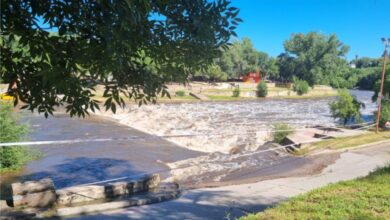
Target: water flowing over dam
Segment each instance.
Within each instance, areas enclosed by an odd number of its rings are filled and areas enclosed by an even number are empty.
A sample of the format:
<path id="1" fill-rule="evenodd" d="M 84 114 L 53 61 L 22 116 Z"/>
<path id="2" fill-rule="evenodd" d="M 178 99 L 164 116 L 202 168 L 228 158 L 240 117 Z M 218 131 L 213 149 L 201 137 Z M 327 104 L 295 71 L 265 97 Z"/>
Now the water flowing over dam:
<path id="1" fill-rule="evenodd" d="M 179 145 L 189 149 L 208 153 L 217 151 L 227 153 L 233 148 L 240 148 L 244 150 L 253 150 L 270 139 L 270 133 L 268 132 L 272 125 L 276 123 L 286 123 L 295 128 L 303 128 L 317 125 L 328 126 L 335 126 L 336 123 L 330 114 L 328 103 L 336 98 L 324 98 L 320 99 L 282 99 L 278 100 L 262 99 L 254 101 L 238 102 L 208 102 L 173 104 L 147 105 L 139 107 L 135 106 L 131 106 L 114 114 L 108 113 L 101 113 L 118 120 L 118 122 L 145 132 L 156 135 L 173 135 L 200 134 L 199 136 L 181 137 L 177 137 L 169 138 L 169 140 Z M 363 112 L 364 115 L 371 115 L 375 109 L 376 104 L 371 101 L 372 92 L 362 91 L 352 91 L 366 106 Z"/>
<path id="2" fill-rule="evenodd" d="M 130 106 L 114 115 L 105 111 L 98 114 L 112 118 L 108 120 L 94 116 L 86 119 L 72 118 L 61 115 L 47 119 L 42 116 L 26 113 L 22 120 L 31 124 L 30 140 L 53 140 L 140 136 L 146 139 L 125 140 L 109 142 L 30 146 L 41 151 L 42 157 L 38 160 L 28 163 L 20 173 L 1 176 L 2 188 L 8 183 L 18 180 L 32 180 L 48 177 L 52 178 L 57 188 L 143 173 L 165 170 L 162 174 L 163 178 L 177 180 L 194 185 L 200 185 L 213 182 L 226 182 L 270 175 L 280 176 L 285 172 L 309 163 L 316 163 L 317 168 L 330 161 L 325 159 L 295 157 L 283 151 L 271 151 L 259 154 L 245 154 L 273 147 L 265 143 L 270 139 L 269 129 L 272 124 L 278 122 L 287 123 L 296 128 L 317 125 L 334 126 L 335 122 L 330 116 L 328 104 L 333 98 L 322 99 L 282 99 L 235 102 L 207 102 L 175 104 L 148 105 L 140 107 Z M 375 110 L 376 104 L 371 102 L 372 93 L 364 91 L 353 91 L 366 106 L 362 113 L 368 117 Z M 159 138 L 153 135 L 180 135 L 183 134 L 204 134 L 199 136 L 184 137 Z M 234 155 L 231 151 L 232 147 L 238 149 Z"/>

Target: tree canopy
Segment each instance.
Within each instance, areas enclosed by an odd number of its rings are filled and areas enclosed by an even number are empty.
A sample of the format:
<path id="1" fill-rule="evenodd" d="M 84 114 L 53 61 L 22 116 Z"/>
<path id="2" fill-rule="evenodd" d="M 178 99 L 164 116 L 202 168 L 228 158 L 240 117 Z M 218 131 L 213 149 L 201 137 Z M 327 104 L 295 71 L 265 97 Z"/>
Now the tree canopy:
<path id="1" fill-rule="evenodd" d="M 306 81 L 311 85 L 320 83 L 325 84 L 329 84 L 337 87 L 338 82 L 343 79 L 343 74 L 348 70 L 348 66 L 344 57 L 350 48 L 339 41 L 336 35 L 331 35 L 329 36 L 315 32 L 311 32 L 307 34 L 292 34 L 290 39 L 284 42 L 284 46 L 285 52 L 278 56 L 279 75 L 281 79 L 291 81 L 292 77 L 295 76 Z"/>
<path id="2" fill-rule="evenodd" d="M 364 103 L 358 101 L 356 97 L 350 94 L 347 89 L 341 89 L 343 90 L 339 90 L 339 94 L 338 99 L 328 104 L 330 105 L 329 106 L 331 111 L 332 117 L 336 119 L 340 119 L 343 123 L 345 125 L 352 120 L 353 120 L 358 123 L 362 121 L 362 116 L 360 112 L 360 109 L 365 107 Z"/>
<path id="3" fill-rule="evenodd" d="M 263 77 L 266 76 L 273 77 L 278 75 L 278 70 L 276 65 L 276 61 L 273 57 L 269 57 L 267 53 L 256 50 L 249 38 L 245 37 L 241 40 L 236 40 L 225 50 L 221 51 L 221 56 L 213 60 L 213 62 L 208 68 L 198 71 L 194 74 L 195 78 L 200 76 L 206 79 L 211 80 L 218 80 L 223 81 L 227 79 L 233 79 L 237 80 L 242 76 L 246 75 L 250 72 L 257 72 L 259 69 L 261 72 Z"/>
<path id="4" fill-rule="evenodd" d="M 226 48 L 231 35 L 236 35 L 234 31 L 241 19 L 237 18 L 239 10 L 231 6 L 228 0 L 212 2 L 205 0 L 186 1 L 160 0 L 76 1 L 67 1 L 1 0 L 1 68 L 0 77 L 6 82 L 11 84 L 16 83 L 17 87 L 12 88 L 16 103 L 20 100 L 27 104 L 23 108 L 43 112 L 46 116 L 53 113 L 54 107 L 64 105 L 71 115 L 84 116 L 88 111 L 98 108 L 98 103 L 93 97 L 93 88 L 98 83 L 105 86 L 105 107 L 115 112 L 117 105 L 124 106 L 121 94 L 142 103 L 156 100 L 157 94 L 168 95 L 165 83 L 172 80 L 184 81 L 192 70 L 206 66 L 221 53 L 221 48 Z"/>

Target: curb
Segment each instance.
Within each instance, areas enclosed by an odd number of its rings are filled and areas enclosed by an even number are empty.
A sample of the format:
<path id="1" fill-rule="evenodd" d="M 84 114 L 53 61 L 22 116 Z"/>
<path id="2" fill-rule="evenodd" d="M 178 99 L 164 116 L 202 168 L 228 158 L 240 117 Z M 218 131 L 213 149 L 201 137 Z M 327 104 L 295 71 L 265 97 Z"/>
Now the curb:
<path id="1" fill-rule="evenodd" d="M 177 184 L 174 189 L 167 191 L 163 189 L 159 192 L 151 192 L 143 194 L 144 195 L 131 196 L 125 199 L 109 202 L 97 204 L 93 204 L 76 207 L 72 207 L 58 208 L 56 216 L 60 217 L 82 215 L 101 212 L 111 210 L 125 208 L 134 206 L 138 206 L 145 205 L 167 201 L 171 200 L 176 199 L 181 196 L 181 191 Z"/>

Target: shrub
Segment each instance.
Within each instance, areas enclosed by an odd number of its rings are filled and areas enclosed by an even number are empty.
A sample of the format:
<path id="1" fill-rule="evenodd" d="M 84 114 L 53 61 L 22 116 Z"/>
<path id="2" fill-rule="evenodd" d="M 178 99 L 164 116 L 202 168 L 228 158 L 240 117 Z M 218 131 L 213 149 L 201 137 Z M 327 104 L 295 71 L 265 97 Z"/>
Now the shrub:
<path id="1" fill-rule="evenodd" d="M 27 126 L 23 125 L 17 124 L 16 119 L 11 110 L 12 109 L 11 105 L 5 103 L 0 101 L 0 143 L 9 142 L 16 142 L 21 140 L 23 136 L 27 134 L 28 130 Z M 19 146 L 6 146 L 4 147 L 0 147 L 0 171 L 7 171 L 19 169 L 22 165 L 28 161 L 33 158 L 33 154 L 27 148 Z"/>
<path id="2" fill-rule="evenodd" d="M 185 91 L 183 90 L 179 90 L 175 92 L 175 95 L 181 97 L 185 96 Z"/>
<path id="3" fill-rule="evenodd" d="M 297 92 L 298 95 L 302 95 L 308 93 L 309 88 L 309 84 L 304 80 L 294 79 L 293 91 Z"/>
<path id="4" fill-rule="evenodd" d="M 235 88 L 233 91 L 232 97 L 239 97 L 240 95 L 240 89 L 239 88 Z"/>
<path id="5" fill-rule="evenodd" d="M 277 143 L 281 144 L 286 137 L 291 134 L 294 133 L 294 129 L 287 124 L 283 123 L 277 123 L 272 125 L 273 133 L 272 132 L 273 141 Z"/>
<path id="6" fill-rule="evenodd" d="M 390 121 L 390 101 L 382 101 L 381 113 L 379 121 L 379 124 L 382 128 L 386 122 Z"/>
<path id="7" fill-rule="evenodd" d="M 356 97 L 351 95 L 348 90 L 344 89 L 338 91 L 339 95 L 337 99 L 329 104 L 331 112 L 333 118 L 342 120 L 344 125 L 349 121 L 353 120 L 356 122 L 360 122 L 362 121 L 361 116 L 360 109 L 365 107 L 363 103 L 359 102 L 356 98 Z"/>
<path id="8" fill-rule="evenodd" d="M 268 91 L 267 84 L 263 81 L 261 81 L 257 86 L 257 90 L 256 95 L 259 97 L 266 97 L 268 93 Z"/>

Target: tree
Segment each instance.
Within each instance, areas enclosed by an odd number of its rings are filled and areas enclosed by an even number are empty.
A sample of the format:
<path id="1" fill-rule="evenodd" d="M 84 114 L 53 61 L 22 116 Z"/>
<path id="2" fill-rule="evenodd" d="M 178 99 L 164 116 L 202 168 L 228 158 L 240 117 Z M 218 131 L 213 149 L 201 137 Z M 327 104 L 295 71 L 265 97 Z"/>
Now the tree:
<path id="1" fill-rule="evenodd" d="M 386 67 L 386 69 L 383 90 L 383 98 L 389 100 L 390 100 L 390 65 L 389 63 Z M 372 96 L 372 101 L 376 102 L 379 94 L 381 81 L 380 75 L 381 76 L 379 72 L 378 74 L 377 81 L 375 82 L 373 87 L 374 93 L 373 98 Z"/>
<path id="2" fill-rule="evenodd" d="M 263 81 L 262 81 L 257 85 L 257 89 L 256 93 L 257 97 L 266 97 L 268 93 L 268 89 L 267 84 Z"/>
<path id="3" fill-rule="evenodd" d="M 331 112 L 333 118 L 342 120 L 344 125 L 348 123 L 349 121 L 354 120 L 359 123 L 362 120 L 361 117 L 360 109 L 365 107 L 363 103 L 359 102 L 356 97 L 352 96 L 346 89 L 341 89 L 343 90 L 339 90 L 339 95 L 337 99 L 329 104 Z"/>
<path id="4" fill-rule="evenodd" d="M 15 142 L 21 141 L 28 132 L 28 127 L 23 124 L 18 124 L 16 118 L 14 114 L 12 114 L 12 109 L 10 103 L 0 102 L 0 143 Z M 23 164 L 33 158 L 33 154 L 28 149 L 21 146 L 4 146 L 0 148 L 0 172 L 5 171 L 15 170 L 20 168 Z"/>
<path id="5" fill-rule="evenodd" d="M 302 95 L 308 93 L 309 89 L 309 86 L 307 82 L 303 80 L 300 80 L 294 77 L 293 78 L 293 83 L 294 83 L 293 87 L 293 91 L 297 92 L 298 95 Z"/>
<path id="6" fill-rule="evenodd" d="M 361 57 L 363 58 L 359 58 L 354 61 L 355 63 L 356 68 L 361 68 L 374 67 L 378 67 L 380 65 L 381 59 L 372 58 L 366 57 Z"/>
<path id="7" fill-rule="evenodd" d="M 247 75 L 248 72 L 255 72 L 260 69 L 261 72 L 266 75 L 270 74 L 274 75 L 276 70 L 272 62 L 271 58 L 269 58 L 268 54 L 256 50 L 253 45 L 249 38 L 243 38 L 243 41 L 234 41 L 228 50 L 224 51 L 221 58 L 217 59 L 216 64 L 220 66 L 223 72 L 227 73 L 229 78 L 234 79 L 238 79 L 240 76 Z"/>
<path id="8" fill-rule="evenodd" d="M 280 75 L 281 79 L 291 81 L 293 75 L 301 79 L 306 81 L 312 86 L 319 83 L 328 84 L 337 87 L 338 81 L 343 79 L 343 75 L 348 69 L 348 65 L 346 61 L 343 57 L 349 50 L 348 46 L 339 41 L 336 35 L 331 35 L 329 36 L 313 32 L 306 34 L 292 34 L 291 38 L 284 42 L 284 46 L 285 52 L 278 57 L 278 64 L 280 71 Z"/>
<path id="9" fill-rule="evenodd" d="M 383 93 L 381 101 L 381 113 L 379 121 L 379 126 L 383 126 L 386 122 L 390 121 L 390 64 L 387 64 L 386 69 L 386 73 L 384 81 L 383 89 Z M 374 89 L 374 94 L 372 98 L 372 102 L 376 102 L 378 97 L 379 96 L 381 79 L 379 79 L 375 82 Z M 376 111 L 375 114 L 377 113 Z"/>
<path id="10" fill-rule="evenodd" d="M 388 100 L 384 100 L 383 102 L 382 100 L 381 112 L 379 122 L 379 126 L 383 127 L 384 126 L 386 122 L 390 122 L 390 101 Z"/>
<path id="11" fill-rule="evenodd" d="M 228 77 L 228 75 L 220 69 L 222 68 L 214 63 L 213 63 L 203 70 L 200 70 L 195 73 L 195 77 L 200 76 L 205 78 L 210 81 L 226 81 Z"/>
<path id="12" fill-rule="evenodd" d="M 10 0 L 1 2 L 1 29 L 2 33 L 0 41 L 1 57 L 1 68 L 0 77 L 11 85 L 16 83 L 17 87 L 13 89 L 16 105 L 19 99 L 25 103 L 24 108 L 34 111 L 43 112 L 46 116 L 52 113 L 55 106 L 65 105 L 70 115 L 84 116 L 90 110 L 94 111 L 98 107 L 98 101 L 94 100 L 93 89 L 98 83 L 105 86 L 105 107 L 115 112 L 116 105 L 125 106 L 121 94 L 140 103 L 155 102 L 157 94 L 168 95 L 165 83 L 174 80 L 184 82 L 191 71 L 206 66 L 221 53 L 221 48 L 226 48 L 231 35 L 236 35 L 234 31 L 241 19 L 237 18 L 239 10 L 230 6 L 230 2 L 226 0 L 212 2 L 204 0 L 192 1 L 179 0 L 155 1 L 149 0 L 87 1 L 63 1 L 59 0 L 49 1 Z"/>

